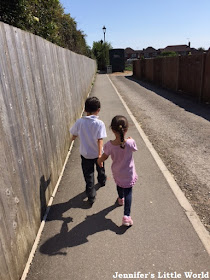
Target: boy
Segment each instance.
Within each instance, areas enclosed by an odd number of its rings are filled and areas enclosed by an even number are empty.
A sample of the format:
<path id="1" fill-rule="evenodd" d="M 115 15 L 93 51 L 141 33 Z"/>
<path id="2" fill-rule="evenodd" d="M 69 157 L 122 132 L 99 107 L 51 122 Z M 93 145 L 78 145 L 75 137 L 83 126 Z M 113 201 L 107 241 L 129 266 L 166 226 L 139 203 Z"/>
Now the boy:
<path id="1" fill-rule="evenodd" d="M 70 130 L 70 133 L 73 135 L 71 140 L 75 140 L 78 135 L 80 139 L 80 152 L 82 161 L 81 163 L 84 177 L 86 184 L 86 193 L 89 201 L 91 205 L 95 202 L 96 191 L 94 185 L 94 169 L 95 163 L 98 174 L 98 181 L 101 186 L 105 186 L 106 178 L 105 171 L 104 167 L 99 167 L 97 163 L 97 159 L 101 157 L 103 152 L 103 138 L 107 137 L 105 125 L 102 121 L 98 119 L 98 115 L 100 110 L 100 100 L 96 97 L 88 97 L 85 103 L 85 111 L 88 116 L 84 116 L 76 121 L 76 122 Z"/>

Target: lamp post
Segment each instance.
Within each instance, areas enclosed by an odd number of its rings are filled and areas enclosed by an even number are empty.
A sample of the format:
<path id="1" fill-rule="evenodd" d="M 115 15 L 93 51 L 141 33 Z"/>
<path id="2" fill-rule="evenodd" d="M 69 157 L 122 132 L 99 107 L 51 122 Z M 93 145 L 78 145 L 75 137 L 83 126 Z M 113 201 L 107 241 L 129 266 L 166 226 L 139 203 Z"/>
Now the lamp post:
<path id="1" fill-rule="evenodd" d="M 103 62 L 105 63 L 104 67 L 106 68 L 106 53 L 105 40 L 106 27 L 104 25 L 103 27 L 102 30 L 103 28 L 104 38 L 104 42 L 103 49 L 105 61 Z"/>
<path id="2" fill-rule="evenodd" d="M 104 42 L 105 44 L 105 39 L 106 27 L 104 25 L 103 28 L 102 27 L 104 34 Z"/>

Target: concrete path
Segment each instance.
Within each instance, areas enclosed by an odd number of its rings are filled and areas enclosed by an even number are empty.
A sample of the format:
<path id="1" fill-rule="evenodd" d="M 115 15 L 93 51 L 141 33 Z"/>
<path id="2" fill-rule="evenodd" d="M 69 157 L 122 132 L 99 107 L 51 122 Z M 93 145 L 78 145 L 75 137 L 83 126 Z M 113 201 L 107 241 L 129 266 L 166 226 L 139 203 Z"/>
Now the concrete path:
<path id="1" fill-rule="evenodd" d="M 194 229 L 185 212 L 172 191 L 167 181 L 147 147 L 135 125 L 118 96 L 107 75 L 97 75 L 91 95 L 96 96 L 100 99 L 102 105 L 100 117 L 106 124 L 108 137 L 105 141 L 114 138 L 109 127 L 112 117 L 118 114 L 126 115 L 130 124 L 128 135 L 135 139 L 139 150 L 134 155 L 139 180 L 134 187 L 133 191 L 132 216 L 135 225 L 129 228 L 122 227 L 121 222 L 124 208 L 116 206 L 115 202 L 117 197 L 116 187 L 111 175 L 111 159 L 106 160 L 106 171 L 108 178 L 106 186 L 98 189 L 96 202 L 89 208 L 84 193 L 85 185 L 81 168 L 79 149 L 79 140 L 75 141 L 73 148 L 44 228 L 41 239 L 27 277 L 28 280 L 55 280 L 59 279 L 66 280 L 79 280 L 86 279 L 90 280 L 131 279 L 187 279 L 187 272 L 200 275 L 191 275 L 191 279 L 210 279 L 210 256 Z"/>

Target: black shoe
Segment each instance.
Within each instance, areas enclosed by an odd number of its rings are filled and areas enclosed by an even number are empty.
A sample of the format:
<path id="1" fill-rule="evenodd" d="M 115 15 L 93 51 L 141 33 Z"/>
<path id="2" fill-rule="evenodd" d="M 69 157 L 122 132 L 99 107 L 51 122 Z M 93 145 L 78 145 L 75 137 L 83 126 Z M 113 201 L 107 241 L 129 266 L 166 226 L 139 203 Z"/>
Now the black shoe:
<path id="1" fill-rule="evenodd" d="M 92 198 L 88 198 L 88 201 L 91 205 L 95 202 L 96 198 L 94 197 Z"/>
<path id="2" fill-rule="evenodd" d="M 107 177 L 108 176 L 105 176 L 105 179 L 102 183 L 100 182 L 99 181 L 100 187 L 102 187 L 106 185 Z"/>

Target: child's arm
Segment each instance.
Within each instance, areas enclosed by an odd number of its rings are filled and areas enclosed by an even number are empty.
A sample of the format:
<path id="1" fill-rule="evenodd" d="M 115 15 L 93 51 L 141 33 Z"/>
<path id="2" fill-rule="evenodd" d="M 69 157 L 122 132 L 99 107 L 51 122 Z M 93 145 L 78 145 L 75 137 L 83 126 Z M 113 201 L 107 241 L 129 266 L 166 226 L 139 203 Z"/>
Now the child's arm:
<path id="1" fill-rule="evenodd" d="M 78 130 L 77 125 L 80 120 L 81 119 L 77 120 L 71 128 L 70 130 L 71 136 L 72 134 L 71 140 L 73 141 L 77 138 L 78 134 Z"/>
<path id="2" fill-rule="evenodd" d="M 104 152 L 103 155 L 99 158 L 98 158 L 97 162 L 100 167 L 103 167 L 103 162 L 110 156 L 107 156 Z"/>
<path id="3" fill-rule="evenodd" d="M 102 155 L 103 142 L 103 138 L 99 138 L 101 139 L 98 139 L 98 157 L 99 159 Z"/>

